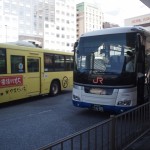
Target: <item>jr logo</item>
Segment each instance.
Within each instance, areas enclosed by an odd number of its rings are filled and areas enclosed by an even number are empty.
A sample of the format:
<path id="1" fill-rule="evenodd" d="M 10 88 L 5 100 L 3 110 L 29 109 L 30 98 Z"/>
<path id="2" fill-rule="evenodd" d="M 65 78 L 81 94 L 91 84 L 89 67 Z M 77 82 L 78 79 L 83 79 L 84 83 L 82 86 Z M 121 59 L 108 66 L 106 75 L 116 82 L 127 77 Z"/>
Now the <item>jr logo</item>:
<path id="1" fill-rule="evenodd" d="M 102 77 L 98 77 L 95 79 L 93 79 L 93 83 L 97 83 L 96 84 L 98 83 L 103 84 L 103 78 Z"/>

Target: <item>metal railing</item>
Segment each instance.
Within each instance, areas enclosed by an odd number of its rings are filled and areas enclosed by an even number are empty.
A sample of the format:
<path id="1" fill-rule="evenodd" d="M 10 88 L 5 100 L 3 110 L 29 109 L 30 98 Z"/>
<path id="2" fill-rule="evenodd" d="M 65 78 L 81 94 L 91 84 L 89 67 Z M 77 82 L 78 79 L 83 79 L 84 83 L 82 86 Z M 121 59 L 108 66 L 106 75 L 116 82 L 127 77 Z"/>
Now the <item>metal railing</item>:
<path id="1" fill-rule="evenodd" d="M 131 110 L 115 116 L 114 115 L 110 116 L 110 118 L 106 120 L 74 134 L 68 136 L 41 148 L 38 150 L 120 150 L 124 149 L 124 150 L 134 142 L 142 135 L 149 131 L 150 131 L 150 102 L 148 102 L 135 108 Z"/>

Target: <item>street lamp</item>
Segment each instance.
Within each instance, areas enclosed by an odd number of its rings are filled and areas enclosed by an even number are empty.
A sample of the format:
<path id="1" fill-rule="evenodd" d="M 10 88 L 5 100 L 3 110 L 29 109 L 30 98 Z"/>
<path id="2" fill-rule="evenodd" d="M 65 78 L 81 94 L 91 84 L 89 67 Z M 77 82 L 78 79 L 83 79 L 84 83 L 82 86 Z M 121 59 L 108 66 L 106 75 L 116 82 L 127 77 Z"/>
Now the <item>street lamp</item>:
<path id="1" fill-rule="evenodd" d="M 7 42 L 7 25 L 5 25 L 6 31 L 6 36 L 5 34 L 6 38 L 6 44 Z"/>

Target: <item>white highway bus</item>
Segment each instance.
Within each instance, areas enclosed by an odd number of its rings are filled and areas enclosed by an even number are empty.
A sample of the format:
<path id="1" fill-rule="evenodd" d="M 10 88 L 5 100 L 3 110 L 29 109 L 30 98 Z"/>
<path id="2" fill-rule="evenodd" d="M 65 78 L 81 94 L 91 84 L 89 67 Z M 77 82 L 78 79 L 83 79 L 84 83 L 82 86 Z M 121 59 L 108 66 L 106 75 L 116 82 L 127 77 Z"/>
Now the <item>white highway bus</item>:
<path id="1" fill-rule="evenodd" d="M 150 52 L 150 33 L 142 27 L 138 26 L 132 27 L 121 27 L 105 29 L 90 32 L 83 34 L 75 44 L 74 49 L 74 56 L 75 56 L 73 81 L 74 81 L 73 87 L 72 98 L 73 105 L 79 107 L 92 109 L 94 110 L 120 113 L 130 109 L 144 103 L 148 100 L 149 92 L 149 65 L 150 67 L 148 56 Z M 130 66 L 127 67 L 129 59 L 130 61 Z"/>

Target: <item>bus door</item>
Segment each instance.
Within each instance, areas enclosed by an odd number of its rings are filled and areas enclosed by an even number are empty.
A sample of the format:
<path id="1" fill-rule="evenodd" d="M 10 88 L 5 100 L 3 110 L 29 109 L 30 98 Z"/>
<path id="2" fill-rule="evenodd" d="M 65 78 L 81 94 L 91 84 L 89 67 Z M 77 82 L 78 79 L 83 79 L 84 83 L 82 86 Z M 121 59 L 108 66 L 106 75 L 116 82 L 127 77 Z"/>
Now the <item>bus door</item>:
<path id="1" fill-rule="evenodd" d="M 40 58 L 36 57 L 28 57 L 27 60 L 27 94 L 30 96 L 39 95 L 41 92 L 41 84 L 40 67 L 41 63 L 40 62 Z"/>

